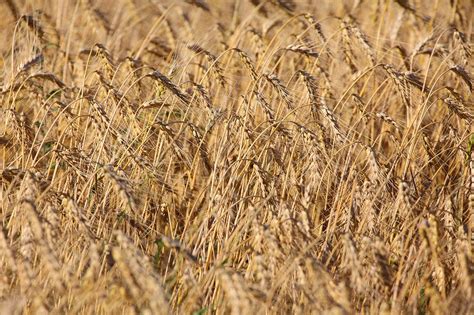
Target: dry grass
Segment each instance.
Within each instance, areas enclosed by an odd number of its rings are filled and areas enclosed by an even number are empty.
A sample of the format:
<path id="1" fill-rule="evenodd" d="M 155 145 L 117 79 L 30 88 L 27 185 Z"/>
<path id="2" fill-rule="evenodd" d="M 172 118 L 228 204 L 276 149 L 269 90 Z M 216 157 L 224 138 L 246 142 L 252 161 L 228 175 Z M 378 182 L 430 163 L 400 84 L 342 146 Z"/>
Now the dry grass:
<path id="1" fill-rule="evenodd" d="M 473 123 L 472 73 L 473 1 L 328 1 L 190 0 L 186 1 L 112 0 L 90 1 L 10 0 L 0 2 L 1 24 L 0 129 L 0 314 L 70 313 L 75 314 L 290 314 L 326 313 L 413 314 L 474 313 L 474 154 L 466 154 Z"/>

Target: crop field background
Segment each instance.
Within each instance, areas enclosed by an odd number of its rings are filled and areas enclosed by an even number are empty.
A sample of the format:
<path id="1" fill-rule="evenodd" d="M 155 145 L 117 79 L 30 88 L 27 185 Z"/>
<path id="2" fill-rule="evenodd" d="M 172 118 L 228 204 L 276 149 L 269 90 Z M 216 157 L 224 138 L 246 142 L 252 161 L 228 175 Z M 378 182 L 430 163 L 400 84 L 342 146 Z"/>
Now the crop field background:
<path id="1" fill-rule="evenodd" d="M 474 2 L 467 0 L 356 0 L 352 1 L 272 0 L 79 0 L 0 0 L 0 314 L 448 314 L 474 314 L 474 261 L 472 235 L 474 228 L 474 139 L 471 125 L 474 120 L 472 50 Z"/>

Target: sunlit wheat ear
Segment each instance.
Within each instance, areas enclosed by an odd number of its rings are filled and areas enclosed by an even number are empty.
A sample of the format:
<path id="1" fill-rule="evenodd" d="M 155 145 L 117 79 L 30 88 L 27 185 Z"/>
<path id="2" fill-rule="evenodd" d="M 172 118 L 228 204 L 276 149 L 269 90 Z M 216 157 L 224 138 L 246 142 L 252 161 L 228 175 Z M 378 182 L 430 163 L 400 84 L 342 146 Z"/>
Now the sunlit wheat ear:
<path id="1" fill-rule="evenodd" d="M 373 262 L 373 267 L 376 271 L 377 277 L 376 289 L 383 291 L 387 290 L 391 286 L 394 279 L 396 269 L 391 265 L 390 260 L 390 253 L 389 249 L 383 241 L 379 238 L 375 236 L 375 241 L 371 239 L 366 238 L 367 244 L 370 244 L 371 248 L 371 258 Z"/>
<path id="2" fill-rule="evenodd" d="M 270 177 L 268 173 L 263 170 L 261 166 L 257 163 L 253 161 L 252 162 L 252 167 L 256 175 L 257 181 L 258 182 L 263 195 L 265 198 L 269 196 L 272 184 L 270 180 Z"/>
<path id="3" fill-rule="evenodd" d="M 361 191 L 361 202 L 359 214 L 360 218 L 358 228 L 358 233 L 366 233 L 373 234 L 376 224 L 376 219 L 374 205 L 375 190 L 376 185 L 372 184 L 369 176 L 369 180 L 364 180 Z"/>
<path id="4" fill-rule="evenodd" d="M 80 55 L 89 55 L 95 57 L 99 60 L 101 67 L 106 74 L 109 79 L 112 79 L 114 75 L 116 70 L 116 66 L 111 53 L 109 51 L 104 45 L 97 43 L 90 49 L 84 49 L 79 52 Z"/>
<path id="5" fill-rule="evenodd" d="M 400 72 L 395 69 L 392 65 L 388 64 L 385 64 L 381 67 L 383 67 L 395 84 L 396 87 L 403 99 L 406 106 L 409 107 L 411 106 L 411 95 L 410 88 L 404 75 Z"/>
<path id="6" fill-rule="evenodd" d="M 132 185 L 131 185 L 129 180 L 122 174 L 118 175 L 120 171 L 116 171 L 112 165 L 104 165 L 105 174 L 111 179 L 113 186 L 120 197 L 124 201 L 122 202 L 128 206 L 133 214 L 137 209 L 137 203 L 135 198 L 133 195 Z"/>
<path id="7" fill-rule="evenodd" d="M 111 124 L 110 118 L 108 116 L 103 106 L 98 101 L 97 102 L 93 96 L 86 96 L 86 99 L 92 107 L 97 113 L 99 117 L 99 119 L 96 118 L 96 114 L 92 116 L 93 121 L 97 124 L 99 131 L 105 132 Z"/>
<path id="8" fill-rule="evenodd" d="M 377 185 L 378 185 L 384 181 L 386 177 L 385 171 L 380 163 L 378 159 L 375 151 L 372 147 L 368 146 L 367 145 L 366 150 L 366 151 L 368 155 L 368 164 L 369 176 L 368 176 L 372 184 Z"/>
<path id="9" fill-rule="evenodd" d="M 198 147 L 198 150 L 202 160 L 203 161 L 206 168 L 209 172 L 212 170 L 212 165 L 209 158 L 207 150 L 207 144 L 203 136 L 196 125 L 190 123 L 189 126 L 196 143 L 195 145 Z"/>
<path id="10" fill-rule="evenodd" d="M 454 27 L 453 34 L 454 41 L 457 46 L 464 67 L 468 66 L 469 60 L 472 54 L 472 52 L 468 42 L 467 37 L 464 33 L 459 31 L 459 30 L 455 28 Z"/>
<path id="11" fill-rule="evenodd" d="M 378 112 L 374 115 L 377 117 L 391 125 L 399 132 L 401 131 L 401 127 L 399 123 L 398 123 L 391 117 L 385 113 L 383 112 Z"/>
<path id="12" fill-rule="evenodd" d="M 403 75 L 407 85 L 410 85 L 415 87 L 421 91 L 428 94 L 430 93 L 430 88 L 423 83 L 423 79 L 420 76 L 413 72 L 408 71 L 403 73 Z"/>
<path id="13" fill-rule="evenodd" d="M 356 39 L 362 47 L 362 48 L 368 57 L 373 67 L 376 63 L 376 59 L 375 52 L 368 40 L 367 37 L 361 30 L 357 23 L 353 17 L 349 16 L 346 20 L 346 25 L 350 28 L 350 32 L 354 35 Z"/>
<path id="14" fill-rule="evenodd" d="M 256 91 L 254 91 L 254 94 L 256 98 L 257 102 L 263 109 L 267 117 L 267 120 L 274 124 L 275 120 L 275 114 L 273 110 L 260 92 Z"/>
<path id="15" fill-rule="evenodd" d="M 283 83 L 276 75 L 272 74 L 264 74 L 264 76 L 267 80 L 277 91 L 286 104 L 288 109 L 291 110 L 293 109 L 293 99 L 288 89 Z"/>
<path id="16" fill-rule="evenodd" d="M 175 84 L 167 77 L 158 71 L 156 70 L 151 73 L 147 75 L 147 76 L 157 80 L 167 89 L 179 99 L 184 105 L 188 106 L 190 103 L 191 99 L 189 95 L 185 93 Z"/>
<path id="17" fill-rule="evenodd" d="M 29 147 L 33 144 L 34 135 L 34 131 L 31 127 L 30 122 L 27 118 L 24 113 L 18 113 L 13 110 L 6 110 L 6 116 L 5 114 L 6 121 L 15 133 L 15 137 L 19 145 L 23 145 Z"/>
<path id="18" fill-rule="evenodd" d="M 194 85 L 195 89 L 199 94 L 203 100 L 206 107 L 209 112 L 210 116 L 211 115 L 213 114 L 215 110 L 208 92 L 205 88 L 205 87 L 197 83 L 193 82 L 193 87 Z"/>
<path id="19" fill-rule="evenodd" d="M 252 27 L 248 27 L 246 31 L 250 36 L 251 41 L 252 41 L 256 48 L 255 49 L 255 53 L 257 61 L 264 52 L 265 48 L 265 42 L 261 33 L 261 32 Z"/>
<path id="20" fill-rule="evenodd" d="M 302 262 L 305 268 L 308 280 L 311 284 L 309 288 L 313 293 L 313 295 L 318 297 L 316 305 L 330 313 L 351 313 L 351 304 L 349 301 L 349 294 L 346 286 L 344 282 L 337 283 L 332 278 L 328 272 L 318 263 L 316 259 L 309 257 L 305 257 Z M 338 303 L 334 303 L 337 299 Z"/>
<path id="21" fill-rule="evenodd" d="M 433 270 L 432 275 L 434 279 L 434 282 L 438 289 L 440 293 L 444 296 L 446 293 L 446 276 L 442 262 L 440 261 L 439 252 L 439 245 L 438 225 L 437 221 L 433 215 L 429 214 L 428 219 L 421 221 L 420 232 L 424 238 L 423 240 L 425 244 L 429 249 L 431 258 L 432 270 Z"/>
<path id="22" fill-rule="evenodd" d="M 431 34 L 423 38 L 419 41 L 417 43 L 410 54 L 408 58 L 410 61 L 409 71 L 413 70 L 414 64 L 414 59 L 418 54 L 422 53 L 425 47 L 432 41 L 434 37 L 434 33 Z"/>
<path id="23" fill-rule="evenodd" d="M 100 86 L 106 90 L 109 96 L 111 96 L 120 109 L 120 111 L 125 118 L 131 118 L 131 123 L 135 123 L 133 127 L 139 130 L 141 128 L 137 124 L 137 117 L 135 113 L 138 106 L 131 101 L 124 95 L 119 91 L 112 86 L 100 71 L 96 71 L 95 73 L 98 78 L 100 82 Z"/>
<path id="24" fill-rule="evenodd" d="M 221 86 L 225 86 L 227 82 L 224 75 L 224 71 L 221 65 L 216 56 L 211 53 L 200 46 L 196 44 L 191 45 L 187 46 L 188 48 L 189 49 L 197 54 L 204 54 L 208 60 L 210 68 L 213 72 L 215 76 L 218 80 L 221 85 Z"/>
<path id="25" fill-rule="evenodd" d="M 84 280 L 94 282 L 92 281 L 98 280 L 97 279 L 99 275 L 101 264 L 100 258 L 99 251 L 97 244 L 93 242 L 90 243 L 89 252 L 89 259 L 87 268 L 83 276 Z"/>
<path id="26" fill-rule="evenodd" d="M 472 122 L 474 118 L 474 114 L 469 111 L 464 104 L 465 102 L 462 97 L 462 96 L 458 94 L 455 90 L 449 87 L 447 87 L 448 93 L 449 91 L 449 96 L 447 96 L 443 98 L 443 102 L 446 104 L 450 111 L 451 111 L 461 119 L 465 119 L 468 123 Z"/>
<path id="27" fill-rule="evenodd" d="M 257 255 L 255 256 L 254 257 L 253 262 L 249 267 L 248 274 L 253 274 L 253 278 L 254 277 L 256 282 L 263 288 L 268 288 L 268 285 L 271 280 L 271 276 L 269 272 L 268 268 L 265 262 L 265 258 L 261 255 Z"/>
<path id="28" fill-rule="evenodd" d="M 26 172 L 23 182 L 21 194 L 20 207 L 23 211 L 19 214 L 26 217 L 30 208 L 35 206 L 34 203 L 36 199 L 37 187 L 32 174 L 30 172 Z M 32 259 L 33 255 L 34 245 L 34 236 L 32 230 L 31 224 L 24 224 L 21 229 L 21 243 L 20 252 L 24 258 L 28 259 Z"/>
<path id="29" fill-rule="evenodd" d="M 58 235 L 58 231 L 60 222 L 58 209 L 57 204 L 59 207 L 57 200 L 52 201 L 47 201 L 43 211 L 42 216 L 44 220 L 43 224 L 45 227 L 45 232 L 47 239 L 49 243 L 53 243 L 53 241 Z"/>
<path id="30" fill-rule="evenodd" d="M 348 22 L 347 19 L 342 19 L 340 24 L 341 30 L 341 39 L 342 49 L 344 57 L 344 60 L 350 68 L 353 74 L 357 72 L 357 67 L 354 62 L 355 57 L 354 56 L 353 50 L 351 42 L 351 36 L 350 38 L 351 32 L 350 27 Z"/>
<path id="31" fill-rule="evenodd" d="M 3 229 L 0 229 L 0 251 L 1 255 L 4 259 L 3 266 L 4 266 L 9 269 L 14 273 L 18 272 L 17 271 L 17 264 L 14 255 L 14 253 L 10 247 L 8 243 L 8 239 Z"/>
<path id="32" fill-rule="evenodd" d="M 233 48 L 232 50 L 236 51 L 241 61 L 250 72 L 252 78 L 255 82 L 258 81 L 259 76 L 258 75 L 255 67 L 252 61 L 246 52 L 238 48 Z"/>
<path id="33" fill-rule="evenodd" d="M 88 219 L 83 212 L 83 211 L 72 198 L 66 195 L 63 195 L 62 204 L 67 214 L 68 215 L 75 220 L 78 226 L 82 236 L 89 240 L 91 240 L 95 238 L 91 227 Z"/>
<path id="34" fill-rule="evenodd" d="M 145 68 L 146 70 L 146 66 L 142 63 L 140 59 L 136 59 L 130 56 L 127 56 L 122 62 L 123 72 L 131 76 L 131 81 L 134 84 L 133 89 L 139 94 L 143 93 L 144 92 L 143 87 L 143 83 L 141 80 L 142 73 Z"/>
<path id="35" fill-rule="evenodd" d="M 56 76 L 52 73 L 46 72 L 37 72 L 28 77 L 31 79 L 39 79 L 49 82 L 53 83 L 58 86 L 57 87 L 62 89 L 67 90 L 67 87 L 65 83 L 63 82 Z"/>
<path id="36" fill-rule="evenodd" d="M 469 73 L 463 66 L 455 64 L 451 62 L 449 62 L 449 70 L 450 70 L 459 78 L 466 84 L 469 89 L 469 90 L 472 94 L 473 88 L 473 81 Z"/>
<path id="37" fill-rule="evenodd" d="M 314 116 L 317 121 L 320 112 L 331 130 L 334 134 L 338 142 L 343 142 L 346 138 L 341 131 L 338 123 L 336 118 L 334 114 L 328 107 L 325 101 L 324 97 L 318 95 L 316 79 L 311 75 L 305 71 L 300 70 L 299 73 L 303 78 L 306 84 L 307 89 L 310 96 L 311 104 L 311 109 Z"/>
<path id="38" fill-rule="evenodd" d="M 230 273 L 224 270 L 219 270 L 217 276 L 219 285 L 222 287 L 225 294 L 227 304 L 230 309 L 230 314 L 243 314 L 251 312 L 252 308 L 252 301 L 251 301 L 243 279 L 239 275 L 235 273 Z"/>
<path id="39" fill-rule="evenodd" d="M 305 13 L 303 16 L 314 29 L 319 37 L 322 44 L 323 43 L 324 44 L 327 40 L 322 30 L 321 24 L 317 22 L 314 16 L 308 13 Z"/>
<path id="40" fill-rule="evenodd" d="M 16 76 L 17 75 L 27 72 L 34 67 L 34 66 L 39 65 L 44 61 L 44 55 L 40 52 L 36 53 L 38 54 L 33 55 L 29 58 L 27 59 L 17 66 L 16 72 Z"/>
<path id="41" fill-rule="evenodd" d="M 301 70 L 297 73 L 300 74 L 304 80 L 308 94 L 309 92 L 311 107 L 311 111 L 316 121 L 317 119 L 318 121 L 319 105 L 319 96 L 317 82 L 315 78 L 310 74 L 303 70 Z"/>
<path id="42" fill-rule="evenodd" d="M 301 54 L 307 57 L 313 58 L 317 58 L 319 57 L 319 53 L 308 47 L 306 47 L 302 45 L 297 44 L 293 44 L 284 48 L 285 50 L 300 54 Z"/>
<path id="43" fill-rule="evenodd" d="M 396 200 L 394 204 L 395 208 L 393 212 L 389 214 L 391 220 L 391 224 L 395 225 L 399 217 L 403 217 L 411 215 L 412 208 L 415 203 L 415 200 L 413 196 L 408 182 L 401 180 L 398 185 L 398 190 Z"/>
<path id="44" fill-rule="evenodd" d="M 446 199 L 444 202 L 444 208 L 445 214 L 444 212 L 443 220 L 444 226 L 446 230 L 445 233 L 452 233 L 453 236 L 456 230 L 457 230 L 458 222 L 455 222 L 454 213 L 455 211 L 453 207 L 453 203 L 451 197 L 449 196 L 450 197 L 446 197 Z"/>
<path id="45" fill-rule="evenodd" d="M 156 273 L 152 271 L 148 258 L 139 252 L 128 238 L 121 231 L 115 231 L 114 235 L 119 245 L 112 248 L 112 255 L 124 280 L 127 289 L 136 302 L 144 300 L 152 313 L 169 313 L 169 307 L 165 292 L 161 286 L 161 282 Z M 144 305 L 144 309 L 148 308 Z"/>
<path id="46" fill-rule="evenodd" d="M 23 290 L 28 290 L 33 285 L 32 281 L 34 276 L 31 265 L 34 259 L 34 254 L 38 254 L 41 257 L 43 264 L 48 271 L 48 275 L 51 279 L 55 287 L 59 289 L 64 288 L 63 276 L 60 271 L 61 267 L 53 251 L 48 243 L 44 230 L 44 226 L 41 222 L 37 209 L 37 201 L 38 187 L 34 176 L 31 172 L 27 171 L 25 175 L 22 187 L 22 192 L 21 207 L 22 213 L 20 214 L 26 221 L 22 227 L 21 236 L 20 259 L 18 271 Z"/>
<path id="47" fill-rule="evenodd" d="M 157 120 L 156 122 L 155 120 L 155 126 L 157 126 L 160 131 L 165 137 L 172 148 L 173 152 L 179 160 L 179 161 L 183 163 L 189 168 L 191 168 L 191 164 L 189 156 L 186 154 L 181 143 L 177 141 L 176 133 L 171 129 L 169 125 Z"/>
<path id="48" fill-rule="evenodd" d="M 463 292 L 466 296 L 471 296 L 473 291 L 472 282 L 474 281 L 471 270 L 473 266 L 473 251 L 470 243 L 468 239 L 464 238 L 464 239 L 461 238 L 456 240 L 456 253 L 457 263 L 460 270 L 457 276 L 461 284 Z M 463 235 L 462 227 L 459 227 L 460 231 L 456 234 Z"/>
<path id="49" fill-rule="evenodd" d="M 67 163 L 74 171 L 79 177 L 86 178 L 87 174 L 81 169 L 80 165 L 87 166 L 91 166 L 92 162 L 86 154 L 75 148 L 73 149 L 69 149 L 63 146 L 59 145 L 57 149 L 53 151 L 58 155 L 59 159 Z"/>
<path id="50" fill-rule="evenodd" d="M 96 127 L 98 135 L 102 137 L 106 135 L 110 135 L 113 140 L 124 150 L 127 152 L 132 152 L 133 150 L 130 143 L 126 138 L 126 136 L 112 126 L 112 122 L 108 116 L 102 104 L 97 101 L 94 97 L 89 95 L 85 98 L 98 115 L 98 119 L 95 114 L 91 116 L 92 120 Z M 110 158 L 113 154 L 111 153 L 107 143 L 104 146 L 104 150 Z M 136 132 L 139 132 L 139 130 L 131 128 Z"/>
<path id="51" fill-rule="evenodd" d="M 366 105 L 363 100 L 361 96 L 356 94 L 351 94 L 353 103 L 354 101 L 355 106 L 361 115 L 364 122 L 367 122 L 371 114 L 366 112 Z"/>
<path id="52" fill-rule="evenodd" d="M 358 251 L 353 240 L 352 236 L 349 234 L 345 234 L 343 239 L 344 243 L 344 267 L 350 275 L 350 286 L 360 294 L 365 294 L 368 289 L 364 284 L 363 276 L 362 271 L 365 269 L 362 267 L 362 263 L 359 258 Z"/>
<path id="53" fill-rule="evenodd" d="M 342 132 L 335 115 L 328 107 L 323 97 L 320 98 L 321 101 L 320 110 L 327 122 L 330 128 L 334 134 L 336 138 L 337 141 L 343 143 L 346 139 L 347 138 Z"/>
<path id="54" fill-rule="evenodd" d="M 330 75 L 325 68 L 318 63 L 316 65 L 320 76 L 324 79 L 324 84 L 321 89 L 321 94 L 326 97 L 330 98 L 334 98 L 333 91 L 333 83 Z"/>
<path id="55" fill-rule="evenodd" d="M 37 212 L 35 203 L 31 200 L 24 200 L 24 205 L 33 237 L 34 242 L 40 254 L 44 264 L 48 271 L 48 274 L 52 281 L 54 286 L 58 289 L 62 289 L 66 287 L 66 283 L 70 283 L 70 279 L 68 279 L 67 275 L 62 274 L 61 269 L 61 265 L 55 254 L 46 240 L 43 225 Z"/>
<path id="56" fill-rule="evenodd" d="M 112 255 L 123 280 L 125 282 L 126 288 L 130 295 L 134 299 L 138 302 L 141 298 L 139 297 L 141 296 L 140 289 L 137 284 L 135 280 L 131 271 L 128 266 L 128 262 L 125 260 L 126 254 L 124 254 L 122 250 L 118 247 L 112 247 Z"/>

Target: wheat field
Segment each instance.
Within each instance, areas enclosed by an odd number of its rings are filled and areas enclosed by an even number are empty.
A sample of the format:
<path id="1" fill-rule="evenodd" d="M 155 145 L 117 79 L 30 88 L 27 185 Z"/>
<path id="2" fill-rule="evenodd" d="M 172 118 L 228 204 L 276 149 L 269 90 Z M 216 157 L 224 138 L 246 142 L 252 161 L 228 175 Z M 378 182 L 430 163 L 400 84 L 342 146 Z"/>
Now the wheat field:
<path id="1" fill-rule="evenodd" d="M 471 0 L 356 0 L 350 1 L 266 0 L 1 0 L 0 9 L 0 314 L 429 314 L 474 314 L 474 156 L 471 152 L 474 115 L 472 51 L 474 4 Z"/>

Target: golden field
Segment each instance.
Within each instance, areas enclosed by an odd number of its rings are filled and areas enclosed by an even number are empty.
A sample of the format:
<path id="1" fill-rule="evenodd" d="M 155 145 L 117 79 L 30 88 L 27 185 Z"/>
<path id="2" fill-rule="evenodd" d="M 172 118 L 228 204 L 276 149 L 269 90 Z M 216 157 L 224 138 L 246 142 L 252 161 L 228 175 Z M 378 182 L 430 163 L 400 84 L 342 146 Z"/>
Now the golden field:
<path id="1" fill-rule="evenodd" d="M 300 0 L 116 0 L 2 0 L 0 10 L 0 314 L 426 314 L 474 314 L 474 162 L 472 124 L 474 120 L 472 50 L 474 2 L 467 0 L 322 1 Z"/>

